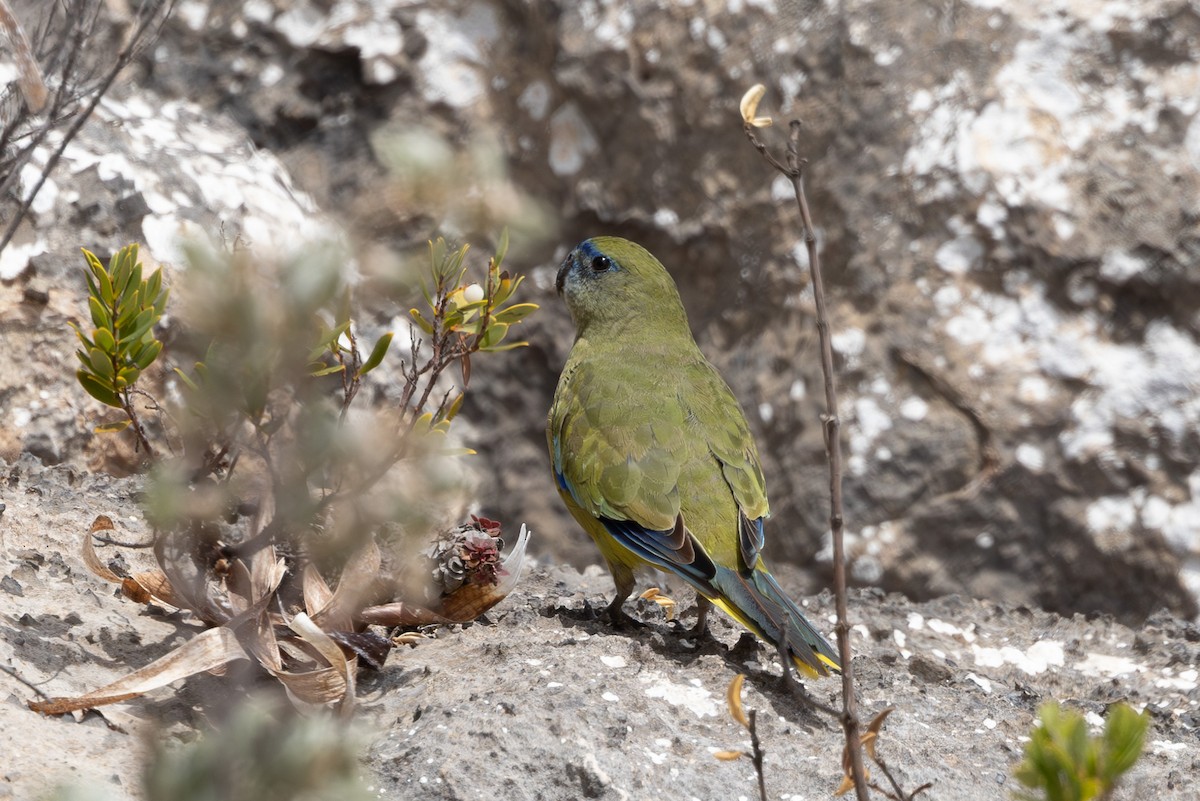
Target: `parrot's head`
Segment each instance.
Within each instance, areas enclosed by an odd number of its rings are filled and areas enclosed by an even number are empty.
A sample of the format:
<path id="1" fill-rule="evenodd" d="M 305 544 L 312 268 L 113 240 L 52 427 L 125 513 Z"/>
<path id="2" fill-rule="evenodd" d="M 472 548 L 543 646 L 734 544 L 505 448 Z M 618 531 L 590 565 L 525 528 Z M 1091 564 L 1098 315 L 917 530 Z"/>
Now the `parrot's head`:
<path id="1" fill-rule="evenodd" d="M 640 329 L 651 323 L 653 327 L 680 326 L 687 332 L 687 320 L 676 286 L 663 264 L 639 244 L 621 238 L 604 236 L 587 239 L 570 252 L 558 270 L 556 289 L 565 299 L 578 332 L 589 328 L 611 326 L 616 330 Z"/>

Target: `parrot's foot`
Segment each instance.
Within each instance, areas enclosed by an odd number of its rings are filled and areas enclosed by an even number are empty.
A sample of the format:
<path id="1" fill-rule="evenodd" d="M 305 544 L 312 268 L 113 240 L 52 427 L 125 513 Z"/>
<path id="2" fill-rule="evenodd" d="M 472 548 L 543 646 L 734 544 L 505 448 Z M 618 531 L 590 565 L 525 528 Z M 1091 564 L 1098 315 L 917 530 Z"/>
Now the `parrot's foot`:
<path id="1" fill-rule="evenodd" d="M 613 627 L 619 629 L 627 629 L 644 628 L 646 624 L 632 617 L 625 612 L 623 608 L 624 600 L 619 598 L 609 605 L 603 613 Z"/>

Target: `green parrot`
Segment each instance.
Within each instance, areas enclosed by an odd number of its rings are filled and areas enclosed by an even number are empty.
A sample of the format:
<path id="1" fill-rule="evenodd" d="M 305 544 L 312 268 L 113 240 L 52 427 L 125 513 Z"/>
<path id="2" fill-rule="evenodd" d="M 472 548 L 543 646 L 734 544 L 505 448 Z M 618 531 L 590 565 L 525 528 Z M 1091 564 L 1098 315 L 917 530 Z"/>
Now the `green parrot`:
<path id="1" fill-rule="evenodd" d="M 811 677 L 841 670 L 836 652 L 781 589 L 761 559 L 768 505 L 763 473 L 743 411 L 731 390 L 694 342 L 677 288 L 664 266 L 640 245 L 617 237 L 596 237 L 583 242 L 569 254 L 557 273 L 556 288 L 566 299 L 577 334 L 558 384 L 548 419 L 548 444 L 557 487 L 570 512 L 598 545 L 614 578 L 617 595 L 605 611 L 614 622 L 630 622 L 622 607 L 634 588 L 634 569 L 645 564 L 684 579 L 698 594 L 697 634 L 705 632 L 707 612 L 713 603 L 751 631 L 778 648 L 787 647 L 798 670 Z"/>

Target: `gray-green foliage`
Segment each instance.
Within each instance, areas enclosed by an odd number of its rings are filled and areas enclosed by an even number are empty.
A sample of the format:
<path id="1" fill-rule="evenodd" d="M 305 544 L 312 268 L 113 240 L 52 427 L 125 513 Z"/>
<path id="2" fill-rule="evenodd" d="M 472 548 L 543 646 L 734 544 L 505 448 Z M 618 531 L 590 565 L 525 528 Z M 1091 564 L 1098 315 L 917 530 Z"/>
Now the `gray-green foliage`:
<path id="1" fill-rule="evenodd" d="M 329 715 L 302 716 L 293 709 L 252 698 L 240 701 L 237 709 L 218 731 L 208 731 L 192 742 L 179 744 L 153 734 L 142 770 L 140 791 L 134 794 L 148 801 L 366 801 L 375 797 L 363 787 L 357 755 L 363 745 L 348 724 Z M 106 801 L 114 797 L 97 785 L 71 784 L 58 787 L 51 796 L 52 801 Z"/>
<path id="2" fill-rule="evenodd" d="M 207 734 L 195 742 L 179 747 L 155 746 L 143 772 L 143 791 L 147 801 L 356 801 L 370 799 L 359 778 L 356 741 L 348 736 L 345 724 L 328 716 L 305 718 L 288 709 L 272 710 L 259 703 L 245 702 L 220 731 Z"/>
<path id="3" fill-rule="evenodd" d="M 461 405 L 470 377 L 471 355 L 517 348 L 512 328 L 537 307 L 514 299 L 522 278 L 500 269 L 508 242 L 505 233 L 487 267 L 474 279 L 466 245 L 454 249 L 438 238 L 415 276 L 400 265 L 395 274 L 353 283 L 347 278 L 352 255 L 333 244 L 309 244 L 290 256 L 192 246 L 187 267 L 176 277 L 171 315 L 176 320 L 170 353 L 165 354 L 153 331 L 168 302 L 160 272 L 143 280 L 135 244 L 119 251 L 107 268 L 88 252 L 89 302 L 96 330 L 80 331 L 80 381 L 97 400 L 123 410 L 129 419 L 97 429 L 112 432 L 131 426 L 153 468 L 146 508 L 162 539 L 228 517 L 228 510 L 249 505 L 275 510 L 270 538 L 308 539 L 307 533 L 320 531 L 322 547 L 349 547 L 403 519 L 405 530 L 418 532 L 440 514 L 435 499 L 457 493 L 448 471 L 419 468 L 425 456 L 458 453 L 441 439 Z M 364 341 L 353 294 L 370 293 L 376 311 L 395 318 L 410 306 L 419 282 L 427 305 L 410 313 L 409 348 L 389 363 L 393 332 L 381 332 Z M 136 389 L 145 400 L 134 404 L 134 385 L 151 362 L 167 359 L 176 366 L 166 382 Z M 370 401 L 354 403 L 369 373 L 383 366 L 391 381 L 375 381 Z M 249 536 L 243 529 L 221 534 L 227 543 Z M 156 426 L 144 427 L 137 415 L 153 416 Z M 161 402 L 149 392 L 167 389 Z"/>
<path id="4" fill-rule="evenodd" d="M 1015 777 L 1027 788 L 1037 792 L 1019 791 L 1014 796 L 1022 801 L 1083 801 L 1108 798 L 1122 775 L 1128 771 L 1140 756 L 1149 722 L 1148 714 L 1135 712 L 1127 704 L 1119 703 L 1110 707 L 1103 732 L 1098 736 L 1091 736 L 1083 716 L 1051 701 L 1039 709 L 1040 725 L 1031 732 L 1031 738 L 1025 749 L 1025 758 L 1015 771 Z"/>

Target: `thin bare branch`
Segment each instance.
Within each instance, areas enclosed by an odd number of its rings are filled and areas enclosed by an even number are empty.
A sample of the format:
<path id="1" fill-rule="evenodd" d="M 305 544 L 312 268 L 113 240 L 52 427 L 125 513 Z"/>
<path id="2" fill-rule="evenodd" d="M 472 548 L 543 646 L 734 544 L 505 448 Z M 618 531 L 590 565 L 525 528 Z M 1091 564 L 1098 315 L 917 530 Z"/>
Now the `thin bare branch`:
<path id="1" fill-rule="evenodd" d="M 836 629 L 842 673 L 842 711 L 840 717 L 850 758 L 851 772 L 858 801 L 869 801 L 863 761 L 849 635 L 844 543 L 844 520 L 842 490 L 842 461 L 837 396 L 828 313 L 814 227 L 804 188 L 804 168 L 807 162 L 799 153 L 801 123 L 794 119 L 790 125 L 786 165 L 773 156 L 756 134 L 754 126 L 748 121 L 743 125 L 746 136 L 769 164 L 791 181 L 802 221 L 802 232 L 809 260 L 809 267 L 813 286 L 825 392 L 825 413 L 822 419 L 830 481 L 830 525 L 833 543 L 834 585 L 837 619 Z"/>
<path id="2" fill-rule="evenodd" d="M 146 43 L 148 32 L 155 26 L 154 35 L 148 38 L 154 38 L 172 12 L 176 0 L 163 0 L 159 4 L 152 6 L 149 11 L 143 13 L 138 25 L 118 54 L 113 64 L 93 93 L 89 101 L 74 117 L 72 124 L 65 132 L 59 145 L 47 161 L 38 180 L 20 203 L 0 241 L 0 252 L 8 245 L 38 194 L 56 167 L 66 149 L 91 116 L 118 76 Z M 38 141 L 50 130 L 44 125 Z M 31 154 L 33 150 L 27 150 L 25 155 Z"/>

